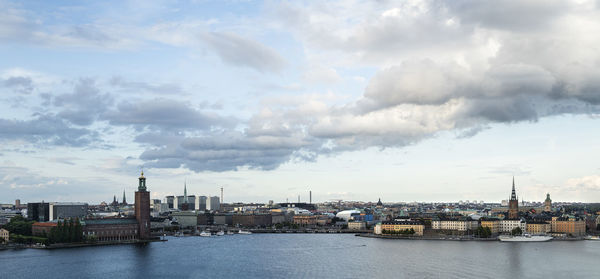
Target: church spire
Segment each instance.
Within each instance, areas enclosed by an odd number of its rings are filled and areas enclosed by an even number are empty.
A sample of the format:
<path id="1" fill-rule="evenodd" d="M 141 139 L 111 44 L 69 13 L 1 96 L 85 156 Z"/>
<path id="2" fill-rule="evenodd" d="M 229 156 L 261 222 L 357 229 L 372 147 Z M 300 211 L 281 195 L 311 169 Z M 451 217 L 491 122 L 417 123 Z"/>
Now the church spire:
<path id="1" fill-rule="evenodd" d="M 511 200 L 517 200 L 515 188 L 515 184 L 514 175 L 513 178 L 512 187 Z"/>
<path id="2" fill-rule="evenodd" d="M 125 205 L 127 204 L 126 199 L 125 190 L 124 188 L 123 195 L 122 203 Z"/>

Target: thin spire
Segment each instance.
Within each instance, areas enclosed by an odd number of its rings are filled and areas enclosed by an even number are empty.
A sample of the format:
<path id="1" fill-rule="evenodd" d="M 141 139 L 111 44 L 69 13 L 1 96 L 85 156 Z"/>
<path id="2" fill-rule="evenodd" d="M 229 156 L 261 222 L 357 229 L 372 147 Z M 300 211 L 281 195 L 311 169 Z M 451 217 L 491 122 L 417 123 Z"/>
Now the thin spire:
<path id="1" fill-rule="evenodd" d="M 511 196 L 511 200 L 518 200 L 517 195 L 516 197 L 515 184 L 514 175 L 513 177 L 512 189 Z"/>

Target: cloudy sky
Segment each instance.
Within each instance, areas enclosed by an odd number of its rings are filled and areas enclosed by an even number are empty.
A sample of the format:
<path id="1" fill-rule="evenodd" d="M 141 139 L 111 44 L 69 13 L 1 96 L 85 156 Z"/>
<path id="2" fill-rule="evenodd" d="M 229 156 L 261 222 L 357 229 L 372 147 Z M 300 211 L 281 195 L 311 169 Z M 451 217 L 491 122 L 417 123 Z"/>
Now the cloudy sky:
<path id="1" fill-rule="evenodd" d="M 438 201 L 479 200 L 497 202 L 508 197 L 513 174 L 516 178 L 518 195 L 526 200 L 541 201 L 549 191 L 555 201 L 600 201 L 600 1 L 317 1 L 263 2 L 229 1 L 0 1 L 0 202 L 29 201 L 108 201 L 125 190 L 131 202 L 140 170 L 143 166 L 153 198 L 182 193 L 184 179 L 191 194 L 216 195 L 225 187 L 225 202 L 308 199 L 310 189 L 316 202 L 334 199 L 374 201 Z"/>

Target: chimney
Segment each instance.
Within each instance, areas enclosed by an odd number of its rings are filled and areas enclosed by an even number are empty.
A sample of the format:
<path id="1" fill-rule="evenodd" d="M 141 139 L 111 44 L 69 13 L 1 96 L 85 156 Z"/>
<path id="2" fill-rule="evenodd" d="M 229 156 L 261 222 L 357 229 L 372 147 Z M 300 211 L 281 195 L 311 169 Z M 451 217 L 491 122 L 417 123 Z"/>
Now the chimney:
<path id="1" fill-rule="evenodd" d="M 312 191 L 309 191 L 309 204 L 312 204 Z"/>

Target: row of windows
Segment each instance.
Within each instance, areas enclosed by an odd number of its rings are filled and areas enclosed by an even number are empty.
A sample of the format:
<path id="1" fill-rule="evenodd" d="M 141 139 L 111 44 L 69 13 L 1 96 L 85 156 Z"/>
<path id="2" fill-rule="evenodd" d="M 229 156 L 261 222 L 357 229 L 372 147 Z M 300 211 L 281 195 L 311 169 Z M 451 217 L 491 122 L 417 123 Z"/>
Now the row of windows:
<path id="1" fill-rule="evenodd" d="M 100 235 L 98 236 L 107 235 L 116 235 L 123 234 L 121 235 L 130 234 L 137 234 L 137 230 L 123 230 L 119 231 L 100 231 L 97 233 L 93 231 L 89 231 L 83 234 L 92 235 Z"/>

